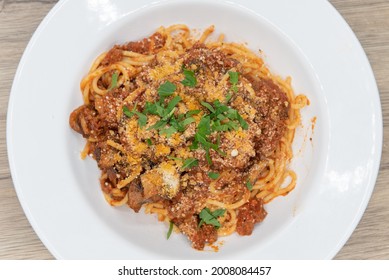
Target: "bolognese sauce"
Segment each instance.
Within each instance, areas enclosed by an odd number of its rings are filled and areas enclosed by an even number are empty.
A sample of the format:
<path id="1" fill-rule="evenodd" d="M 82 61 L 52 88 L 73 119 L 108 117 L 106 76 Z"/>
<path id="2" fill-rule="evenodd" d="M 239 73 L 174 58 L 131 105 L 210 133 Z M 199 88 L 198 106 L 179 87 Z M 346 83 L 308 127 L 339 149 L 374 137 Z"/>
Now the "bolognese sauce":
<path id="1" fill-rule="evenodd" d="M 286 166 L 292 157 L 291 146 L 295 129 L 301 120 L 299 110 L 309 102 L 303 94 L 295 97 L 291 85 L 290 77 L 284 80 L 272 74 L 260 57 L 241 44 L 225 42 L 222 35 L 216 40 L 209 40 L 214 28 L 210 26 L 199 39 L 192 36 L 188 27 L 183 24 L 160 28 L 148 38 L 114 46 L 107 52 L 99 56 L 93 64 L 89 73 L 81 82 L 84 104 L 72 112 L 69 120 L 71 128 L 88 140 L 82 155 L 94 158 L 102 174 L 100 178 L 101 189 L 108 203 L 114 206 L 126 205 L 137 213 L 144 206 L 147 213 L 156 213 L 159 220 L 171 223 L 176 230 L 186 235 L 195 249 L 202 250 L 205 245 L 214 243 L 221 236 L 236 232 L 240 235 L 250 235 L 257 224 L 263 221 L 267 215 L 264 205 L 276 197 L 290 192 L 296 185 L 296 175 Z"/>

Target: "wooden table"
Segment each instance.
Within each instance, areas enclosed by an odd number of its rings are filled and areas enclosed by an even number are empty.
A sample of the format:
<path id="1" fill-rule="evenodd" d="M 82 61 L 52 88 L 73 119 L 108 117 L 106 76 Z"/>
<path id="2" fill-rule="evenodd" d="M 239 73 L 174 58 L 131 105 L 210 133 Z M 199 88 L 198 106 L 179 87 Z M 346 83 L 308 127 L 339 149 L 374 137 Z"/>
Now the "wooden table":
<path id="1" fill-rule="evenodd" d="M 48 0 L 33 1 L 10 0 L 0 0 L 0 259 L 53 259 L 53 257 L 43 245 L 31 227 L 22 210 L 14 189 L 8 163 L 6 148 L 6 115 L 9 95 L 13 78 L 20 58 L 31 36 L 43 18 L 55 4 L 58 1 Z M 332 0 L 331 2 L 344 17 L 358 37 L 367 54 L 375 74 L 380 92 L 383 112 L 384 126 L 384 140 L 388 140 L 389 134 L 388 120 L 389 115 L 389 0 Z M 338 254 L 335 259 L 389 259 L 389 145 L 384 144 L 380 171 L 373 195 L 364 216 L 348 242 Z"/>

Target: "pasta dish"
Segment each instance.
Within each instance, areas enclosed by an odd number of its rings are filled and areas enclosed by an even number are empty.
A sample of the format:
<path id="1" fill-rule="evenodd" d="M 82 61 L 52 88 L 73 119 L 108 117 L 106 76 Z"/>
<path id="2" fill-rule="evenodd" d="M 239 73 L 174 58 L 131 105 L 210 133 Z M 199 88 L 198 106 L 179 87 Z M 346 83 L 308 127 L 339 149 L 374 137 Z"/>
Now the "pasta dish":
<path id="1" fill-rule="evenodd" d="M 80 85 L 84 104 L 72 112 L 69 120 L 71 128 L 82 135 L 87 141 L 81 157 L 92 156 L 101 171 L 100 183 L 103 195 L 111 206 L 126 205 L 137 212 L 143 207 L 147 213 L 156 214 L 160 221 L 166 221 L 169 226 L 167 237 L 174 231 L 183 233 L 190 241 L 193 248 L 202 250 L 205 245 L 214 243 L 219 236 L 225 236 L 235 232 L 241 235 L 250 235 L 256 224 L 262 222 L 268 214 L 263 206 L 279 196 L 285 196 L 296 187 L 296 174 L 287 167 L 293 155 L 291 147 L 296 127 L 300 124 L 300 110 L 310 102 L 304 95 L 294 96 L 290 78 L 283 79 L 271 73 L 261 57 L 242 44 L 225 41 L 223 34 L 213 39 L 213 25 L 196 37 L 186 25 L 179 24 L 161 28 L 145 39 L 114 46 L 108 51 L 98 56 Z"/>

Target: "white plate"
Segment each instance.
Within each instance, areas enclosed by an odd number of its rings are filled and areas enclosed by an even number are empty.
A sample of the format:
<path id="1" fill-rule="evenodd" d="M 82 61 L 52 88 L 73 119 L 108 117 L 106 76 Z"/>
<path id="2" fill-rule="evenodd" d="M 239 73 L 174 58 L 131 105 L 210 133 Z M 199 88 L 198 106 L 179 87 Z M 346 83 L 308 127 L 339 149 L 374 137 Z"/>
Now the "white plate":
<path id="1" fill-rule="evenodd" d="M 196 258 L 235 259 L 331 259 L 345 243 L 361 218 L 373 190 L 379 166 L 382 144 L 382 123 L 380 101 L 375 81 L 368 61 L 357 39 L 342 18 L 327 1 L 248 1 L 211 1 L 199 0 L 161 1 L 149 0 L 127 1 L 93 0 L 83 1 L 70 0 L 59 2 L 43 21 L 31 40 L 19 65 L 12 89 L 7 120 L 7 142 L 12 175 L 19 199 L 30 222 L 40 238 L 55 257 L 62 259 L 186 259 Z M 267 205 L 268 217 L 249 237 L 232 236 L 225 238 L 219 252 L 206 251 L 200 252 L 192 249 L 184 236 L 175 234 L 167 241 L 165 237 L 167 226 L 151 215 L 135 214 L 128 208 L 112 208 L 104 202 L 98 181 L 99 172 L 93 160 L 80 161 L 79 154 L 85 141 L 68 127 L 68 117 L 72 110 L 82 104 L 79 83 L 96 56 L 116 43 L 139 39 L 149 35 L 161 25 L 168 25 L 182 22 L 193 28 L 201 29 L 215 23 L 216 31 L 225 33 L 228 41 L 246 42 L 252 50 L 262 49 L 272 71 L 285 77 L 291 74 L 295 90 L 308 96 L 312 104 L 303 111 L 303 126 L 299 129 L 294 147 L 296 155 L 291 166 L 299 173 L 297 189 L 284 198 L 279 198 Z M 312 132 L 311 119 L 317 116 L 317 124 Z"/>

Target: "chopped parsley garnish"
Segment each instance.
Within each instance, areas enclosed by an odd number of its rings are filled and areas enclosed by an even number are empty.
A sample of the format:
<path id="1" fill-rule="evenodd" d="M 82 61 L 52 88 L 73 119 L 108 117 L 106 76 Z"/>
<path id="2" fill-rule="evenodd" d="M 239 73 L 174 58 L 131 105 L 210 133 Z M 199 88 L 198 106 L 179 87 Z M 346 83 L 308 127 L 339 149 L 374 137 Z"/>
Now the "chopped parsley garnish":
<path id="1" fill-rule="evenodd" d="M 123 112 L 126 116 L 130 118 L 134 115 L 137 115 L 138 117 L 138 123 L 141 128 L 147 124 L 147 116 L 144 114 L 136 110 L 137 104 L 137 102 L 134 106 L 134 108 L 130 111 L 127 106 L 123 106 L 122 108 Z"/>
<path id="2" fill-rule="evenodd" d="M 123 112 L 127 117 L 131 118 L 134 114 L 134 112 L 129 110 L 127 106 L 123 106 Z"/>
<path id="3" fill-rule="evenodd" d="M 131 112 L 127 107 L 123 107 L 123 111 L 126 116 L 131 117 L 135 114 L 139 117 L 139 124 L 141 128 L 147 124 L 147 118 L 146 114 L 158 115 L 161 119 L 153 125 L 146 130 L 157 129 L 163 129 L 160 134 L 165 134 L 169 137 L 177 131 L 177 129 L 168 127 L 169 128 L 164 128 L 169 122 L 170 118 L 174 115 L 174 112 L 178 109 L 175 107 L 181 100 L 181 96 L 176 96 L 169 101 L 166 106 L 164 102 L 165 98 L 173 94 L 176 88 L 174 84 L 168 81 L 167 81 L 158 88 L 158 92 L 161 98 L 161 99 L 154 103 L 146 102 L 145 107 L 142 114 L 134 108 Z"/>
<path id="4" fill-rule="evenodd" d="M 230 99 L 231 101 L 232 96 L 231 92 L 230 94 L 229 92 L 226 96 L 225 102 L 226 104 L 229 103 Z"/>
<path id="5" fill-rule="evenodd" d="M 148 146 L 152 146 L 152 144 L 153 144 L 151 139 L 149 138 L 145 140 L 147 141 L 146 142 Z"/>
<path id="6" fill-rule="evenodd" d="M 166 116 L 167 115 L 171 113 L 171 109 L 172 111 L 176 105 L 181 101 L 181 97 L 179 96 L 175 96 L 167 105 L 165 112 Z"/>
<path id="7" fill-rule="evenodd" d="M 181 81 L 181 83 L 185 86 L 191 87 L 195 87 L 197 83 L 197 80 L 195 76 L 195 73 L 192 71 L 184 68 L 183 71 L 184 76 L 185 76 L 184 80 Z"/>
<path id="8" fill-rule="evenodd" d="M 167 97 L 171 95 L 175 92 L 176 88 L 176 86 L 172 83 L 169 81 L 167 81 L 161 85 L 160 86 L 158 89 L 158 94 L 162 97 Z"/>
<path id="9" fill-rule="evenodd" d="M 108 91 L 112 90 L 112 89 L 117 87 L 118 77 L 118 73 L 116 72 L 114 72 L 111 78 L 111 83 L 109 89 L 108 87 Z"/>
<path id="10" fill-rule="evenodd" d="M 178 132 L 184 132 L 187 126 L 192 123 L 196 121 L 195 120 L 193 117 L 188 117 L 188 113 L 186 114 L 179 114 L 177 117 L 173 116 L 172 117 L 170 120 L 170 125 L 175 128 Z"/>
<path id="11" fill-rule="evenodd" d="M 191 116 L 200 114 L 203 110 L 193 110 L 189 111 L 185 114 L 177 114 L 177 105 L 183 99 L 177 95 L 173 97 L 167 102 L 166 98 L 172 96 L 177 89 L 176 85 L 168 80 L 159 86 L 158 90 L 159 100 L 152 102 L 146 102 L 142 113 L 136 110 L 136 103 L 133 110 L 129 110 L 125 105 L 122 110 L 127 117 L 138 116 L 138 121 L 140 128 L 147 125 L 147 114 L 159 116 L 160 120 L 147 128 L 147 130 L 157 129 L 160 135 L 165 135 L 169 138 L 174 134 L 180 132 L 184 132 L 187 126 L 197 121 Z M 209 165 L 212 165 L 211 149 L 223 156 L 227 154 L 220 149 L 220 132 L 239 130 L 240 126 L 243 130 L 248 130 L 248 124 L 236 110 L 217 100 L 210 103 L 200 100 L 200 104 L 209 111 L 208 114 L 204 114 L 201 118 L 196 128 L 196 132 L 191 145 L 189 146 L 190 150 L 195 150 L 201 147 L 205 150 L 205 157 Z M 188 86 L 195 86 L 197 82 L 194 72 L 187 69 L 183 69 L 185 77 L 182 83 Z M 198 159 L 186 159 L 183 163 L 183 169 L 198 166 Z M 229 73 L 231 85 L 236 86 L 238 82 L 239 73 L 230 71 Z M 215 131 L 218 142 L 214 143 L 210 138 Z M 209 176 L 216 178 L 216 173 Z M 227 103 L 231 97 L 227 96 Z M 152 145 L 147 141 L 148 145 Z"/>
<path id="12" fill-rule="evenodd" d="M 210 104 L 206 102 L 202 101 L 200 102 L 201 104 L 202 105 L 207 108 L 210 112 L 215 113 L 215 109 L 213 108 L 211 104 Z"/>
<path id="13" fill-rule="evenodd" d="M 147 116 L 137 111 L 133 112 L 138 116 L 138 121 L 139 125 L 141 128 L 145 126 L 146 126 L 147 122 Z"/>
<path id="14" fill-rule="evenodd" d="M 218 217 L 223 216 L 226 210 L 224 209 L 218 209 L 212 212 L 208 208 L 204 208 L 199 214 L 200 222 L 198 226 L 199 227 L 201 227 L 203 223 L 212 225 L 217 228 L 220 228 L 221 224 L 220 223 L 217 219 Z"/>
<path id="15" fill-rule="evenodd" d="M 154 129 L 159 130 L 160 134 L 170 137 L 175 133 L 179 132 L 183 132 L 188 124 L 195 121 L 194 119 L 188 117 L 182 118 L 186 116 L 182 114 L 179 115 L 179 120 L 177 120 L 174 114 L 177 109 L 176 105 L 182 100 L 180 96 L 176 96 L 171 99 L 166 105 L 165 102 L 165 98 L 172 95 L 176 89 L 176 87 L 172 82 L 167 81 L 158 88 L 158 93 L 161 98 L 157 101 L 153 103 L 149 102 L 146 102 L 145 107 L 143 113 L 147 114 L 158 115 L 161 119 L 147 129 L 148 130 Z M 190 114 L 196 114 L 197 112 L 193 112 Z"/>
<path id="16" fill-rule="evenodd" d="M 155 130 L 163 128 L 167 123 L 167 121 L 163 121 L 161 120 L 157 122 L 146 130 L 157 129 Z"/>
<path id="17" fill-rule="evenodd" d="M 238 72 L 229 71 L 228 74 L 229 74 L 230 82 L 232 85 L 231 90 L 232 88 L 232 91 L 236 93 L 238 91 L 237 82 L 238 84 L 239 74 Z"/>
<path id="18" fill-rule="evenodd" d="M 167 158 L 175 160 L 181 161 L 184 159 L 180 158 L 179 158 L 171 156 L 167 156 Z"/>
<path id="19" fill-rule="evenodd" d="M 233 109 L 222 103 L 218 100 L 215 100 L 212 104 L 202 101 L 199 103 L 210 111 L 210 114 L 202 116 L 202 117 L 197 127 L 197 130 L 194 139 L 190 148 L 192 150 L 198 149 L 200 144 L 205 151 L 207 153 L 205 154 L 208 164 L 212 165 L 212 161 L 210 155 L 210 149 L 212 149 L 219 153 L 220 155 L 225 156 L 226 154 L 219 149 L 220 143 L 220 137 L 218 133 L 217 138 L 217 144 L 213 143 L 209 140 L 208 136 L 215 132 L 237 130 L 241 127 L 246 130 L 248 126 L 247 122 L 241 117 L 237 110 Z"/>
<path id="20" fill-rule="evenodd" d="M 253 188 L 253 187 L 252 183 L 248 180 L 246 183 L 246 186 L 250 192 Z"/>
<path id="21" fill-rule="evenodd" d="M 199 114 L 201 111 L 202 110 L 191 110 L 187 112 L 186 115 L 188 118 L 190 116 Z"/>
<path id="22" fill-rule="evenodd" d="M 160 129 L 160 134 L 162 135 L 166 135 L 166 137 L 170 138 L 173 134 L 177 133 L 177 130 L 173 127 L 171 126 L 166 128 Z"/>
<path id="23" fill-rule="evenodd" d="M 184 132 L 187 126 L 196 120 L 190 116 L 197 114 L 202 111 L 198 110 L 189 111 L 185 114 L 180 114 L 176 117 L 174 114 L 177 109 L 176 105 L 181 101 L 181 97 L 175 96 L 166 106 L 160 102 L 153 103 L 147 102 L 145 108 L 144 113 L 147 113 L 160 116 L 162 118 L 153 125 L 148 128 L 148 130 L 156 129 L 160 130 L 160 134 L 165 134 L 168 138 L 175 133 L 180 132 Z M 169 127 L 165 126 L 169 125 Z"/>
<path id="24" fill-rule="evenodd" d="M 220 174 L 219 173 L 209 172 L 208 171 L 208 175 L 210 178 L 215 180 L 219 178 Z"/>
<path id="25" fill-rule="evenodd" d="M 194 158 L 189 158 L 184 160 L 183 165 L 181 168 L 184 169 L 188 169 L 193 167 L 198 166 L 198 160 Z"/>
<path id="26" fill-rule="evenodd" d="M 183 165 L 182 165 L 181 169 L 187 169 L 198 166 L 198 160 L 194 158 L 188 158 L 184 160 L 184 159 L 171 156 L 167 156 L 167 158 L 179 161 L 183 161 Z"/>
<path id="27" fill-rule="evenodd" d="M 167 239 L 169 239 L 172 233 L 173 229 L 173 222 L 170 222 L 169 227 L 169 229 L 167 233 Z"/>
<path id="28" fill-rule="evenodd" d="M 146 101 L 146 102 L 143 113 L 146 113 L 154 115 L 159 115 L 159 116 L 163 115 L 164 111 L 164 107 L 158 102 L 153 103 Z"/>

